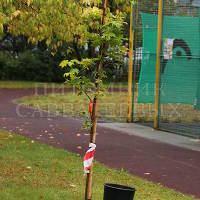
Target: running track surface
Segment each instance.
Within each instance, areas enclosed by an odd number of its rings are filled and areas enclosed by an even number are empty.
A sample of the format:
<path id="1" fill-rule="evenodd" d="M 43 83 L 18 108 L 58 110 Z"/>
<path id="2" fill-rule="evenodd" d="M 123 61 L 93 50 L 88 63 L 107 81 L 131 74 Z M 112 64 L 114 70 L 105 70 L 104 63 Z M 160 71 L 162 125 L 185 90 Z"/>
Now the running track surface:
<path id="1" fill-rule="evenodd" d="M 135 136 L 130 136 L 119 132 L 104 128 L 97 128 L 97 149 L 95 157 L 99 162 L 101 162 L 110 167 L 118 169 L 124 168 L 133 174 L 151 181 L 159 183 L 182 193 L 195 195 L 196 197 L 200 197 L 200 152 L 190 150 L 174 146 Z M 14 103 L 14 100 L 23 96 L 31 95 L 36 92 L 34 89 L 0 89 L 0 128 L 15 132 L 29 138 L 57 147 L 80 154 L 82 157 L 88 146 L 89 140 L 89 136 L 86 131 L 81 130 L 82 121 L 79 119 L 73 119 L 69 117 L 57 116 L 52 116 L 45 112 L 37 112 L 32 109 L 20 106 Z M 51 90 L 47 91 L 40 89 L 36 93 L 41 94 L 51 92 Z M 77 148 L 79 145 L 83 149 Z M 64 92 L 68 92 L 67 88 Z M 79 138 L 76 134 L 80 134 Z"/>

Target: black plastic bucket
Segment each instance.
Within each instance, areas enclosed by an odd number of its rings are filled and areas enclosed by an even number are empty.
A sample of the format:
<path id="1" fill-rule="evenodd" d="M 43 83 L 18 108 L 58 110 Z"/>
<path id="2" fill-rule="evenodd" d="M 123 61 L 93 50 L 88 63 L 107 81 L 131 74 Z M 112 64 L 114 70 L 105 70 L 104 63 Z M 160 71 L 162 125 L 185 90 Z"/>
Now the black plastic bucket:
<path id="1" fill-rule="evenodd" d="M 133 188 L 121 185 L 115 184 L 106 183 L 104 186 L 104 199 L 102 200 L 133 200 L 134 196 L 136 190 Z"/>

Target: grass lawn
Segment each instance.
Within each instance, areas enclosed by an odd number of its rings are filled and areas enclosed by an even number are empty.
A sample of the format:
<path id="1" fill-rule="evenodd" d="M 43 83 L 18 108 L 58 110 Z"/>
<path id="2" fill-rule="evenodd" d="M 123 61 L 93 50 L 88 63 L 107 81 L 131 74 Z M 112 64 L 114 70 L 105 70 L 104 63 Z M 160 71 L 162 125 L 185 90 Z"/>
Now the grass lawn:
<path id="1" fill-rule="evenodd" d="M 0 199 L 5 200 L 84 200 L 84 196 L 85 178 L 83 174 L 82 158 L 74 154 L 29 140 L 17 135 L 0 130 Z M 128 185 L 136 188 L 137 190 L 134 200 L 195 200 L 193 197 L 181 194 L 158 184 L 154 184 L 137 177 L 133 176 L 122 170 L 119 171 L 108 168 L 101 164 L 95 163 L 94 171 L 93 200 L 103 200 L 103 186 L 105 182 L 110 182 Z"/>
<path id="2" fill-rule="evenodd" d="M 8 88 L 6 89 L 13 88 L 19 89 L 30 88 L 49 88 L 56 87 L 54 88 L 65 87 L 71 87 L 64 83 L 45 83 L 41 82 L 23 81 L 0 81 L 0 88 Z M 119 82 L 117 83 L 106 83 L 105 86 L 109 88 L 127 88 L 128 86 L 126 82 Z"/>
<path id="3" fill-rule="evenodd" d="M 24 97 L 21 99 L 17 100 L 18 103 L 22 103 L 24 105 L 32 107 L 36 107 L 40 109 L 69 115 L 74 117 L 76 116 L 80 116 L 83 111 L 88 112 L 88 107 L 89 101 L 87 97 L 83 95 L 84 96 L 77 96 L 77 94 L 73 93 L 68 93 L 66 94 L 50 94 L 46 96 L 30 96 Z M 125 121 L 126 119 L 126 113 L 127 105 L 126 101 L 127 95 L 126 91 L 121 93 L 114 93 L 108 94 L 100 98 L 99 103 L 98 114 L 100 119 L 112 120 L 119 121 Z"/>
<path id="4" fill-rule="evenodd" d="M 67 93 L 63 94 L 50 94 L 46 96 L 31 96 L 25 97 L 17 101 L 27 106 L 34 107 L 49 111 L 56 112 L 63 114 L 63 113 L 72 116 L 79 116 L 82 111 L 88 111 L 88 100 L 86 96 L 78 96 L 74 93 Z M 98 110 L 99 114 L 99 118 L 108 121 L 115 121 L 124 122 L 126 121 L 127 107 L 127 92 L 112 92 L 110 93 L 106 93 L 102 98 L 101 96 Z M 200 122 L 200 110 L 194 110 L 193 105 L 173 104 L 161 104 L 161 122 L 170 122 L 193 123 Z M 140 122 L 153 121 L 154 113 L 154 104 L 148 103 L 137 103 L 135 98 L 135 120 Z"/>

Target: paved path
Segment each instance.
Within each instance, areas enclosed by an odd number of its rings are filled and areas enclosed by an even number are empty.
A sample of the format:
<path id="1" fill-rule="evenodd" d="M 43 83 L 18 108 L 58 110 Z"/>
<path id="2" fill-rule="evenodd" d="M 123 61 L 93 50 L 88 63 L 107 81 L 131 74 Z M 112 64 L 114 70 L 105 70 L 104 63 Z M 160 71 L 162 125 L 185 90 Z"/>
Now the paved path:
<path id="1" fill-rule="evenodd" d="M 136 123 L 110 123 L 106 122 L 108 123 L 100 123 L 99 126 L 106 128 L 119 131 L 122 133 L 140 137 L 152 140 L 154 140 L 157 142 L 159 142 L 173 145 L 179 147 L 185 148 L 191 150 L 199 151 L 200 153 L 200 139 L 197 139 L 180 135 L 168 132 L 158 130 L 154 130 L 152 127 L 143 125 Z M 189 131 L 188 134 L 189 136 Z"/>
<path id="2" fill-rule="evenodd" d="M 154 182 L 158 182 L 183 193 L 196 195 L 195 196 L 200 198 L 200 152 L 187 149 L 149 139 L 142 138 L 135 135 L 123 134 L 120 131 L 99 127 L 97 131 L 97 146 L 96 159 L 101 162 L 113 168 L 123 168 L 135 175 L 145 178 Z M 63 148 L 69 151 L 78 153 L 82 156 L 88 146 L 89 138 L 87 132 L 81 130 L 81 120 L 67 117 L 57 116 L 58 117 L 52 116 L 45 112 L 39 112 L 35 110 L 22 107 L 14 103 L 13 100 L 22 96 L 34 94 L 34 90 L 28 89 L 0 89 L 0 128 L 15 132 L 25 136 L 53 146 Z M 42 90 L 38 93 L 43 94 Z M 80 145 L 82 149 L 77 148 Z M 79 138 L 76 134 L 80 134 Z"/>

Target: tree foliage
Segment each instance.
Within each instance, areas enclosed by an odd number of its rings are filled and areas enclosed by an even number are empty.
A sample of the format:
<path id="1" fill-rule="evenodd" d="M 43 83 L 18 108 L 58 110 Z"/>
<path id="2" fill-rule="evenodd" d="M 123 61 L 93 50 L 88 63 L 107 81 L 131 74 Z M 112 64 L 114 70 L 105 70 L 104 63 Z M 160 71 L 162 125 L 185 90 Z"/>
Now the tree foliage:
<path id="1" fill-rule="evenodd" d="M 60 66 L 67 69 L 67 71 L 64 75 L 68 81 L 79 88 L 80 93 L 90 93 L 91 97 L 89 98 L 93 98 L 100 94 L 102 90 L 101 85 L 102 81 L 106 76 L 104 69 L 98 72 L 97 67 L 101 61 L 102 65 L 102 69 L 107 60 L 117 59 L 118 61 L 122 61 L 123 51 L 126 49 L 121 46 L 124 40 L 123 33 L 124 20 L 129 6 L 129 0 L 108 0 L 107 6 L 105 24 L 101 24 L 102 15 L 103 13 L 102 4 L 102 0 L 29 0 L 1 0 L 0 5 L 0 35 L 3 36 L 4 29 L 5 30 L 15 36 L 21 35 L 26 36 L 28 41 L 34 44 L 42 41 L 46 41 L 46 44 L 51 51 L 55 54 L 58 47 L 63 45 L 66 42 L 74 44 L 74 50 L 68 49 L 66 54 L 70 54 L 75 50 L 78 56 L 76 60 L 65 60 L 61 62 Z M 99 49 L 99 55 L 97 52 L 91 57 L 81 57 L 77 51 L 87 43 L 89 43 L 93 49 Z"/>
<path id="2" fill-rule="evenodd" d="M 0 8 L 1 12 L 0 15 L 2 18 L 0 27 L 1 26 L 6 23 L 8 26 L 8 31 L 15 35 L 26 35 L 29 41 L 33 43 L 37 43 L 39 41 L 46 40 L 47 45 L 53 44 L 53 48 L 56 49 L 56 47 L 62 45 L 62 41 L 71 41 L 78 36 L 79 42 L 82 43 L 85 41 L 85 36 L 87 31 L 87 27 L 83 22 L 82 16 L 80 17 L 83 13 L 83 8 L 76 1 L 70 0 L 67 1 L 63 0 L 23 0 L 11 1 L 3 0 L 0 4 Z M 2 27 L 1 29 L 1 33 L 3 31 Z"/>
<path id="3" fill-rule="evenodd" d="M 84 0 L 80 1 L 72 0 L 1 0 L 0 5 L 0 32 L 2 36 L 3 30 L 3 25 L 6 24 L 8 25 L 8 30 L 14 35 L 26 35 L 31 42 L 35 43 L 39 41 L 46 40 L 47 45 L 54 44 L 53 48 L 62 45 L 62 41 L 69 42 L 76 40 L 81 44 L 84 44 L 87 39 L 88 30 L 92 25 L 92 28 L 98 28 L 97 20 L 101 15 L 101 11 L 99 8 L 101 1 L 97 0 Z M 119 13 L 121 11 L 117 5 L 122 4 L 126 5 L 126 0 L 117 0 L 115 1 L 111 1 L 111 3 L 116 5 L 115 11 Z"/>

